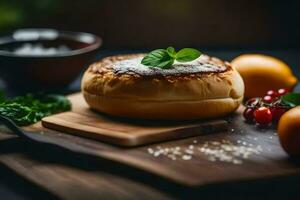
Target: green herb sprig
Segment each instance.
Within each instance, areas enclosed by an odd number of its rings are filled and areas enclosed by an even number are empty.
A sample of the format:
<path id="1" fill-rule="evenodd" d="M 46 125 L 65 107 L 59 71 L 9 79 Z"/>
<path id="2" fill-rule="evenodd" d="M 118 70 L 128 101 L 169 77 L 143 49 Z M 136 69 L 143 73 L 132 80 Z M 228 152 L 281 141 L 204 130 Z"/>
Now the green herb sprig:
<path id="1" fill-rule="evenodd" d="M 55 95 L 51 94 L 47 95 L 38 94 L 32 95 L 34 94 L 28 94 L 24 96 L 21 96 L 10 99 L 5 98 L 3 92 L 0 91 L 0 114 L 10 119 L 20 126 L 30 125 L 42 119 L 44 117 L 56 113 L 71 110 L 71 104 L 68 99 L 61 95 Z"/>
<path id="2" fill-rule="evenodd" d="M 284 103 L 291 107 L 299 106 L 300 104 L 300 93 L 289 93 L 287 94 L 286 94 L 281 98 L 283 102 Z"/>
<path id="3" fill-rule="evenodd" d="M 178 62 L 182 62 L 182 63 L 191 61 L 197 59 L 201 54 L 201 52 L 195 49 L 191 48 L 184 48 L 177 52 L 176 51 L 174 47 L 169 47 L 166 49 L 158 49 L 154 50 L 149 53 L 142 59 L 141 64 L 152 67 L 156 67 L 164 69 L 166 69 L 170 68 L 173 64 L 175 60 Z"/>

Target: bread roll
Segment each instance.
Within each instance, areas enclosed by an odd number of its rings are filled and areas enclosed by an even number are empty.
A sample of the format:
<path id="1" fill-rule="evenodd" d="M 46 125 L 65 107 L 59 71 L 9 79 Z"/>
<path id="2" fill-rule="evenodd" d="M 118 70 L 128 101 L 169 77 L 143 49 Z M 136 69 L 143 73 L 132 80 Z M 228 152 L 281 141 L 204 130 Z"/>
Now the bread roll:
<path id="1" fill-rule="evenodd" d="M 244 84 L 240 75 L 228 62 L 224 62 L 216 58 L 205 55 L 201 55 L 198 59 L 185 63 L 177 63 L 176 61 L 170 69 L 163 69 L 142 65 L 141 61 L 144 56 L 143 54 L 132 54 L 130 55 L 120 55 L 107 57 L 91 65 L 84 74 L 82 81 L 82 92 L 87 103 L 94 110 L 112 115 L 131 118 L 154 119 L 172 119 L 176 120 L 203 119 L 214 118 L 224 116 L 236 110 L 242 101 L 244 90 Z"/>

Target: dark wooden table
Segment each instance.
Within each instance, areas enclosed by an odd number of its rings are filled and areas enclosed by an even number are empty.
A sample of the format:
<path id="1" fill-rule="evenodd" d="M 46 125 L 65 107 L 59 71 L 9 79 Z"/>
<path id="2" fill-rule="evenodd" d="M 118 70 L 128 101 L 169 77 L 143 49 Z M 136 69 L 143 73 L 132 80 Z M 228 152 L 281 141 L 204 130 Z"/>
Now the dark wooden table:
<path id="1" fill-rule="evenodd" d="M 89 182 L 97 181 L 102 187 L 95 188 L 91 183 L 86 189 L 91 191 L 91 196 L 85 197 L 81 199 L 179 199 L 192 198 L 197 199 L 201 198 L 220 199 L 225 196 L 234 199 L 257 199 L 265 195 L 259 194 L 251 194 L 251 185 L 236 185 L 236 190 L 232 191 L 232 186 L 225 187 L 212 191 L 208 188 L 198 191 L 193 191 L 171 184 L 166 183 L 149 176 L 140 176 L 124 166 L 114 166 L 104 161 L 100 161 L 100 164 L 96 174 L 89 172 L 87 166 L 94 163 L 89 160 L 78 160 L 72 155 L 54 151 L 38 152 L 34 145 L 30 146 L 24 144 L 20 139 L 12 137 L 4 143 L 0 143 L 0 154 L 9 162 L 14 162 L 15 167 L 19 161 L 23 164 L 19 166 L 19 170 L 31 170 L 36 171 L 37 176 L 41 175 L 48 170 L 49 164 L 59 172 L 50 177 L 46 177 L 47 180 L 52 181 L 55 185 L 55 180 L 60 179 L 65 174 L 65 170 L 72 171 L 76 171 L 76 174 L 81 174 L 77 177 L 73 177 L 68 179 L 78 183 L 78 187 L 80 187 L 80 181 Z M 60 198 L 47 190 L 16 174 L 13 170 L 6 166 L 0 164 L 0 199 L 15 199 L 19 200 L 28 199 L 55 199 Z M 298 77 L 300 77 L 300 51 L 292 50 L 287 51 L 283 50 L 277 51 L 254 51 L 264 53 L 278 57 L 284 60 L 291 66 Z M 294 190 L 299 186 L 299 177 L 289 179 L 290 185 L 277 185 L 276 179 L 271 183 L 267 181 L 259 186 L 263 193 L 264 187 L 268 188 L 272 187 L 276 190 L 280 190 L 282 186 L 285 192 L 290 188 Z M 224 51 L 204 51 L 205 53 L 229 60 L 238 55 L 244 52 L 255 52 L 253 51 Z M 80 77 L 66 90 L 68 94 L 79 89 Z M 68 188 L 68 183 L 66 179 L 66 183 L 62 186 L 62 190 L 69 190 L 73 195 L 77 193 L 75 188 Z M 114 51 L 103 51 L 99 53 L 99 58 L 107 55 L 117 53 Z M 280 194 L 276 193 L 276 196 L 269 196 L 269 198 L 276 199 L 285 199 L 285 194 Z M 15 91 L 11 91 L 0 82 L 0 87 L 4 88 L 11 96 L 17 93 Z M 300 84 L 296 90 L 300 91 Z"/>

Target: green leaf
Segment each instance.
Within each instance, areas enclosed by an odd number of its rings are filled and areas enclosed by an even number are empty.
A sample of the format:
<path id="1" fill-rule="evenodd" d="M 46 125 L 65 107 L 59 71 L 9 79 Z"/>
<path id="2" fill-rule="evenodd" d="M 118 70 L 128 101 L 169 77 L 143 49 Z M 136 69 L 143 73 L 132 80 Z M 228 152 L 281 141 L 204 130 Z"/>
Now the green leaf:
<path id="1" fill-rule="evenodd" d="M 287 94 L 282 97 L 282 101 L 286 104 L 292 107 L 294 107 L 300 105 L 300 93 L 289 93 Z"/>
<path id="2" fill-rule="evenodd" d="M 158 67 L 164 69 L 170 68 L 173 64 L 175 60 L 179 62 L 188 62 L 197 59 L 201 54 L 198 50 L 190 48 L 185 48 L 176 53 L 176 51 L 174 47 L 169 47 L 165 50 L 166 49 L 159 49 L 152 51 L 148 54 L 142 59 L 141 64 L 152 67 Z"/>
<path id="3" fill-rule="evenodd" d="M 191 48 L 183 48 L 185 49 L 181 49 L 178 53 L 177 51 L 176 58 L 176 60 L 179 62 L 187 62 L 197 59 L 201 54 L 201 52 L 195 49 Z"/>
<path id="4" fill-rule="evenodd" d="M 155 67 L 164 62 L 169 61 L 172 59 L 169 54 L 168 54 L 166 50 L 162 49 L 158 49 L 153 51 L 152 51 L 143 58 L 141 62 L 143 65 Z"/>
<path id="5" fill-rule="evenodd" d="M 42 119 L 44 117 L 56 113 L 71 110 L 71 104 L 68 99 L 61 95 L 57 95 L 49 94 L 51 95 L 38 94 L 32 95 L 34 94 L 26 94 L 28 95 L 16 97 L 12 99 L 5 100 L 1 103 L 0 101 L 0 114 L 14 121 L 18 125 L 22 126 L 31 124 L 36 122 Z"/>
<path id="6" fill-rule="evenodd" d="M 36 117 L 35 117 L 32 115 L 34 111 L 30 108 L 26 106 L 22 106 L 21 104 L 15 103 L 8 103 L 10 104 L 5 104 L 0 106 L 0 114 L 8 118 L 9 118 L 19 125 L 27 125 L 33 123 L 34 123 L 37 121 Z"/>
<path id="7" fill-rule="evenodd" d="M 167 49 L 167 53 L 173 58 L 175 58 L 176 54 L 175 48 L 173 47 L 168 47 Z"/>
<path id="8" fill-rule="evenodd" d="M 169 68 L 173 65 L 174 61 L 174 59 L 170 59 L 172 60 L 169 60 L 162 62 L 155 67 L 158 67 L 164 69 L 168 69 Z"/>

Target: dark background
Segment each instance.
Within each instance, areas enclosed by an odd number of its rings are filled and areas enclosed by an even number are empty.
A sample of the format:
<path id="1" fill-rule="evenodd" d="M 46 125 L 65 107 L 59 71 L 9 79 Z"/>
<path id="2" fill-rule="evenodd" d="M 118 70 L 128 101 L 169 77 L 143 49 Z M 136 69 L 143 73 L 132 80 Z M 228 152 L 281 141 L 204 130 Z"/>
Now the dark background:
<path id="1" fill-rule="evenodd" d="M 145 51 L 156 48 L 162 48 L 173 45 L 177 49 L 183 47 L 194 47 L 199 49 L 204 53 L 219 57 L 225 60 L 230 60 L 243 53 L 262 53 L 277 57 L 291 66 L 295 74 L 300 78 L 300 50 L 300 1 L 294 0 L 0 0 L 0 35 L 21 28 L 54 28 L 62 30 L 90 32 L 102 37 L 103 44 L 96 59 L 109 55 L 123 53 Z M 79 90 L 80 76 L 71 87 L 73 91 Z M 0 89 L 8 87 L 0 79 Z M 10 89 L 5 93 L 11 93 Z"/>
<path id="2" fill-rule="evenodd" d="M 263 53 L 280 58 L 292 67 L 295 74 L 300 78 L 300 39 L 300 1 L 294 0 L 0 0 L 0 35 L 21 28 L 54 28 L 62 30 L 90 32 L 102 37 L 103 45 L 100 50 L 97 59 L 112 54 L 135 51 L 147 51 L 151 49 L 172 46 L 176 48 L 187 47 L 194 47 L 199 49 L 204 53 L 219 57 L 229 61 L 242 53 Z M 73 90 L 79 90 L 80 78 L 72 86 Z M 5 87 L 0 79 L 0 89 Z"/>
<path id="3" fill-rule="evenodd" d="M 99 35 L 104 40 L 104 46 L 100 49 L 97 59 L 109 55 L 122 52 L 137 51 L 172 46 L 177 48 L 184 47 L 195 47 L 208 54 L 217 56 L 223 59 L 230 60 L 242 53 L 247 53 L 251 52 L 268 54 L 282 59 L 290 65 L 296 75 L 300 78 L 300 39 L 300 1 L 294 0 L 83 0 L 0 0 L 0 35 L 18 28 L 54 28 L 65 30 L 89 32 Z M 31 199 L 35 197 L 44 197 L 45 193 L 29 184 L 9 170 L 0 166 L 0 199 Z M 80 82 L 80 77 L 67 89 L 68 93 L 79 90 Z M 0 79 L 0 89 L 5 88 L 5 84 Z M 14 93 L 6 86 L 7 93 Z M 300 87 L 296 88 L 299 92 Z"/>
<path id="4" fill-rule="evenodd" d="M 195 46 L 201 48 L 223 48 L 280 49 L 299 48 L 300 24 L 300 3 L 296 0 L 83 0 L 0 0 L 0 33 L 24 27 L 32 27 L 55 28 L 65 30 L 82 31 L 94 33 L 102 37 L 104 41 L 104 48 L 152 48 L 172 45 L 178 47 Z"/>

